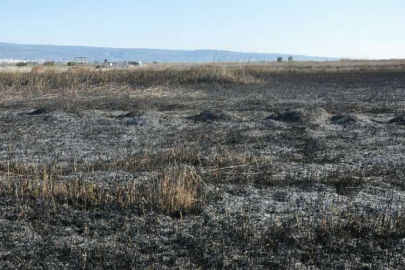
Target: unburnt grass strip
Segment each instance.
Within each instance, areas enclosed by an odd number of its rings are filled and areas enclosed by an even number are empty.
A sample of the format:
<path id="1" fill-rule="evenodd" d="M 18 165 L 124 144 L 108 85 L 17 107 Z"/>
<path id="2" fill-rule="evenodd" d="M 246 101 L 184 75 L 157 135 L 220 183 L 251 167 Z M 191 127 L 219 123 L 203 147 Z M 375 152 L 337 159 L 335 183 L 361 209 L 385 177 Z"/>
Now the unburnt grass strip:
<path id="1" fill-rule="evenodd" d="M 168 215 L 178 217 L 199 212 L 204 203 L 203 181 L 194 168 L 189 166 L 168 168 L 161 173 L 152 174 L 151 178 L 144 182 L 138 182 L 116 183 L 108 186 L 101 183 L 91 182 L 80 180 L 63 180 L 55 175 L 49 175 L 45 170 L 40 173 L 29 178 L 22 176 L 7 178 L 0 182 L 0 196 L 14 196 L 18 200 L 48 200 L 55 204 L 60 205 L 67 204 L 75 208 L 85 210 L 108 206 L 126 208 L 138 211 L 140 213 L 144 211 L 154 211 Z"/>

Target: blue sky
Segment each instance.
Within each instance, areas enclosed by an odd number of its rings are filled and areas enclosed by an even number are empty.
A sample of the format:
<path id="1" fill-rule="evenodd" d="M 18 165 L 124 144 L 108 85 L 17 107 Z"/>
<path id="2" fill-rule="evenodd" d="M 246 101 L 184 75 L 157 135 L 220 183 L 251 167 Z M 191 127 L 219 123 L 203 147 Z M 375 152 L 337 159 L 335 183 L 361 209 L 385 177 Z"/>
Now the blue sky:
<path id="1" fill-rule="evenodd" d="M 249 52 L 300 54 L 316 56 L 343 57 L 367 59 L 396 58 L 405 58 L 405 0 L 277 0 L 147 0 L 141 1 L 127 0 L 0 0 L 0 42 L 29 44 L 79 45 L 126 48 L 192 49 L 220 49 Z"/>

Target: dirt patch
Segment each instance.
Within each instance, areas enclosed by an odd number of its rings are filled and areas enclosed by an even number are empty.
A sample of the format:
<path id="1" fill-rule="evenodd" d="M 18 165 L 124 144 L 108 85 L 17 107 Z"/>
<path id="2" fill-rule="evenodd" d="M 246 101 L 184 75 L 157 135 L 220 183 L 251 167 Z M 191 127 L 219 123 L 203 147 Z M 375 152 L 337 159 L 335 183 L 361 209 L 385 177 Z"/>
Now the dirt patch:
<path id="1" fill-rule="evenodd" d="M 221 112 L 204 111 L 199 114 L 192 116 L 187 117 L 186 119 L 195 121 L 196 122 L 205 122 L 224 121 L 230 121 L 231 119 L 231 117 L 230 116 L 226 114 Z"/>
<path id="2" fill-rule="evenodd" d="M 319 107 L 313 108 L 302 108 L 295 110 L 291 110 L 277 113 L 266 118 L 266 120 L 274 120 L 284 122 L 290 122 L 305 123 L 318 124 L 326 121 L 330 116 L 328 112 L 324 109 Z"/>
<path id="3" fill-rule="evenodd" d="M 393 124 L 401 125 L 405 125 L 405 115 L 399 115 L 401 116 L 396 116 L 396 117 L 388 121 L 388 123 Z"/>

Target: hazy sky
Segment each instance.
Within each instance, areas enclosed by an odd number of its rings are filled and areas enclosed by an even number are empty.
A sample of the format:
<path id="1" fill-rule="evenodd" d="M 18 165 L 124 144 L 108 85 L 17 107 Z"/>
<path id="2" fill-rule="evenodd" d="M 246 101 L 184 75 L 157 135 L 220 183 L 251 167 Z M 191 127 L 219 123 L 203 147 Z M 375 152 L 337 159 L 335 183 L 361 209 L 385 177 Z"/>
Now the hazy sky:
<path id="1" fill-rule="evenodd" d="M 250 52 L 301 54 L 316 56 L 344 57 L 368 59 L 387 58 L 405 58 L 405 0 L 235 0 L 99 0 L 0 0 L 0 42 L 31 44 L 77 45 L 108 47 L 178 49 L 220 49 Z"/>

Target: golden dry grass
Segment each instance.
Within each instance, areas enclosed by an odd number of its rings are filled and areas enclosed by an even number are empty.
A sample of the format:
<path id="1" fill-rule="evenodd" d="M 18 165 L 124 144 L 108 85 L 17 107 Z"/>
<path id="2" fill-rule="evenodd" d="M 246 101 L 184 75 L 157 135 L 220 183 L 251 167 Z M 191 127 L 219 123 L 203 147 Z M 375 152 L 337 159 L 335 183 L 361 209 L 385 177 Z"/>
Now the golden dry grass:
<path id="1" fill-rule="evenodd" d="M 45 167 L 41 170 L 30 166 L 14 164 L 8 171 L 1 170 L 6 179 L 0 182 L 0 193 L 12 195 L 19 199 L 33 199 L 48 200 L 60 204 L 66 203 L 74 207 L 81 209 L 87 209 L 90 207 L 104 205 L 114 205 L 125 208 L 150 209 L 169 215 L 182 215 L 187 213 L 196 211 L 198 207 L 202 204 L 202 197 L 200 189 L 201 179 L 194 167 L 190 166 L 180 167 L 170 167 L 166 169 L 161 173 L 153 173 L 148 181 L 140 183 L 135 181 L 124 183 L 116 183 L 111 186 L 104 186 L 95 182 L 88 182 L 78 179 L 63 181 L 58 180 L 63 173 L 63 168 L 53 167 L 49 169 Z"/>
<path id="2" fill-rule="evenodd" d="M 202 66 L 200 67 L 182 67 L 160 68 L 151 68 L 128 70 L 92 71 L 82 67 L 69 69 L 67 72 L 58 72 L 10 73 L 0 73 L 0 85 L 3 89 L 7 89 L 31 91 L 38 91 L 72 89 L 84 86 L 120 85 L 118 86 L 128 85 L 134 87 L 171 86 L 200 85 L 248 84 L 260 82 L 242 68 L 238 68 L 218 66 Z"/>
<path id="3" fill-rule="evenodd" d="M 45 73 L 45 68 L 41 66 L 36 66 L 32 68 L 30 72 L 32 74 L 41 74 Z"/>
<path id="4" fill-rule="evenodd" d="M 188 166 L 183 168 L 169 169 L 165 170 L 161 177 L 157 179 L 157 185 L 155 185 L 153 197 L 154 204 L 158 209 L 162 209 L 165 214 L 174 214 L 178 213 L 181 214 L 195 208 L 199 202 L 200 204 L 199 191 L 201 179 L 193 167 Z"/>
<path id="5" fill-rule="evenodd" d="M 106 70 L 94 70 L 87 67 L 78 67 L 70 68 L 65 71 L 55 68 L 34 67 L 30 73 L 14 72 L 0 72 L 0 92 L 44 94 L 61 90 L 75 91 L 79 90 L 84 91 L 98 87 L 107 86 L 111 87 L 116 86 L 121 87 L 126 86 L 134 88 L 166 87 L 199 86 L 251 85 L 271 81 L 271 77 L 276 73 L 285 72 L 313 73 L 322 72 L 361 72 L 384 71 L 405 71 L 405 61 L 399 60 L 391 60 L 389 61 L 348 61 L 326 62 L 296 62 L 274 63 L 225 63 L 198 65 L 180 65 L 156 66 L 134 69 Z"/>

